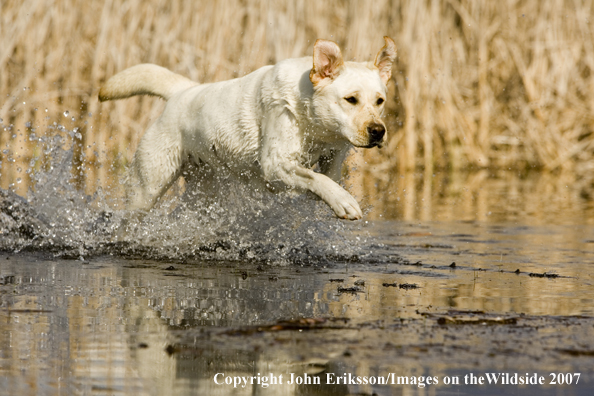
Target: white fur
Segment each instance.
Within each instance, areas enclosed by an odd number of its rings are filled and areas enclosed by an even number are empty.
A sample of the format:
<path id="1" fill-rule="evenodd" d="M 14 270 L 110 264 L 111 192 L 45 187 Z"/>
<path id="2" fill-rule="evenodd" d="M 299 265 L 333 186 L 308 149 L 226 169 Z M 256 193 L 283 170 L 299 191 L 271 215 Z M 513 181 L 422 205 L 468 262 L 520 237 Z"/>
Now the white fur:
<path id="1" fill-rule="evenodd" d="M 156 95 L 168 100 L 164 111 L 141 139 L 128 173 L 127 184 L 128 208 L 133 209 L 149 209 L 179 176 L 184 164 L 192 162 L 199 167 L 206 163 L 214 170 L 226 168 L 242 178 L 273 188 L 280 186 L 311 191 L 320 197 L 342 218 L 359 219 L 362 213 L 357 201 L 339 185 L 342 162 L 351 146 L 366 147 L 381 146 L 386 137 L 371 136 L 370 128 L 384 129 L 381 115 L 386 95 L 386 86 L 396 54 L 394 42 L 386 37 L 386 44 L 378 54 L 374 63 L 343 62 L 338 46 L 331 41 L 318 40 L 314 47 L 314 57 L 285 60 L 274 66 L 265 66 L 244 77 L 222 82 L 200 85 L 156 65 L 137 65 L 114 76 L 102 87 L 99 96 L 102 101 L 129 97 L 140 94 Z M 313 171 L 314 164 L 319 164 L 320 173 Z"/>

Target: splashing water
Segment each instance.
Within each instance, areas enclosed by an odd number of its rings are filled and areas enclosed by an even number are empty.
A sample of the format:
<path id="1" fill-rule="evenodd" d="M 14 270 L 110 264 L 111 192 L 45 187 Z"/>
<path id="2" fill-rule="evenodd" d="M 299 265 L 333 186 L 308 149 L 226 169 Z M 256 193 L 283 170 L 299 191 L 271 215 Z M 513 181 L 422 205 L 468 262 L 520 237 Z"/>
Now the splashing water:
<path id="1" fill-rule="evenodd" d="M 59 256 L 85 259 L 90 256 L 109 254 L 136 257 L 176 260 L 197 260 L 258 261 L 269 263 L 312 263 L 356 260 L 362 252 L 349 240 L 346 223 L 334 217 L 324 203 L 307 194 L 295 195 L 287 193 L 274 194 L 267 191 L 258 191 L 230 177 L 215 178 L 216 185 L 208 187 L 216 194 L 205 200 L 200 192 L 188 191 L 185 196 L 196 195 L 196 199 L 190 200 L 177 196 L 166 199 L 155 208 L 142 216 L 138 213 L 114 208 L 108 194 L 98 190 L 93 196 L 84 195 L 70 180 L 73 163 L 73 148 L 65 144 L 77 134 L 58 125 L 56 133 L 38 139 L 49 164 L 33 173 L 34 185 L 26 199 L 6 190 L 0 190 L 0 250 L 17 252 L 24 250 L 47 251 Z M 29 165 L 34 168 L 36 160 Z"/>

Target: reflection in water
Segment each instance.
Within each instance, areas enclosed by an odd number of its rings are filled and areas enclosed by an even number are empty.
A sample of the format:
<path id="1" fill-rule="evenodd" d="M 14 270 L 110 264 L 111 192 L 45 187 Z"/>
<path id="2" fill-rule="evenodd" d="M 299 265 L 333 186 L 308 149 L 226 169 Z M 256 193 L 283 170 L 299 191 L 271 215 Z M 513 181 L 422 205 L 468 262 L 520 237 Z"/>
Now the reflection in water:
<path id="1" fill-rule="evenodd" d="M 365 193 L 360 193 L 374 208 L 368 215 L 375 219 L 389 218 L 407 221 L 451 221 L 516 222 L 533 225 L 562 224 L 594 224 L 594 215 L 593 186 L 590 180 L 582 180 L 572 173 L 521 172 L 509 170 L 481 170 L 472 172 L 458 172 L 436 171 L 432 174 L 408 172 L 403 174 L 388 173 L 388 179 L 379 182 L 373 177 L 363 175 L 357 179 L 364 185 Z"/>
<path id="2" fill-rule="evenodd" d="M 404 378 L 467 374 L 471 370 L 543 371 L 582 371 L 584 387 L 573 387 L 568 394 L 587 394 L 593 366 L 589 353 L 594 349 L 594 320 L 567 315 L 593 316 L 594 288 L 591 267 L 594 258 L 592 229 L 563 226 L 539 228 L 463 223 L 432 223 L 416 224 L 385 221 L 354 227 L 353 232 L 369 235 L 368 260 L 308 266 L 194 262 L 189 263 L 97 258 L 89 262 L 56 260 L 25 254 L 0 256 L 0 394 L 97 395 L 263 395 L 428 394 L 438 389 L 455 394 L 477 394 L 473 389 L 444 386 L 339 384 L 322 385 L 327 373 L 374 377 L 393 373 Z M 216 384 L 213 378 L 218 372 L 231 377 L 284 374 L 284 383 L 267 387 L 249 384 L 244 388 Z M 462 321 L 482 311 L 479 316 L 495 325 L 439 325 L 436 316 Z M 287 384 L 291 375 L 320 376 L 321 386 Z M 322 318 L 318 327 L 290 327 L 296 318 Z M 558 387 L 536 387 L 533 394 L 556 394 Z M 379 257 L 393 257 L 396 251 L 409 260 L 374 260 Z M 565 243 L 562 253 L 554 257 L 555 243 Z M 493 387 L 484 392 L 508 392 L 511 388 Z M 503 316 L 516 323 L 497 325 Z M 529 274 L 559 274 L 552 279 Z M 574 238 L 575 244 L 562 242 Z M 566 319 L 549 318 L 556 314 Z"/>

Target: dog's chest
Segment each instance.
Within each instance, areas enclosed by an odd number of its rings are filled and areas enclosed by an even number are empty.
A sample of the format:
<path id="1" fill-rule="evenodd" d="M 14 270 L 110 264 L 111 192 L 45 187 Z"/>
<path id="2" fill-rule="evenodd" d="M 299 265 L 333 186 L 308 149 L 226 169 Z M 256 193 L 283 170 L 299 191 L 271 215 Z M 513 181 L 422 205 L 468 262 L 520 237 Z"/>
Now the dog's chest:
<path id="1" fill-rule="evenodd" d="M 312 145 L 309 145 L 306 150 L 302 152 L 300 161 L 303 166 L 310 168 L 315 166 L 319 162 L 320 158 L 327 158 L 333 156 L 334 152 L 333 148 L 327 145 L 321 144 L 316 144 Z"/>

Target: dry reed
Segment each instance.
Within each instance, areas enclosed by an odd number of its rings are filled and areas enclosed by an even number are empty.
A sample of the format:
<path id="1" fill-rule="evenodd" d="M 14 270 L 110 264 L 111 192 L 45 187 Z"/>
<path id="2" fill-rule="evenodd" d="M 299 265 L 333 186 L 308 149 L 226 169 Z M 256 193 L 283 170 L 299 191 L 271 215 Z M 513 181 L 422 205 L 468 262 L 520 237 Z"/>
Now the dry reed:
<path id="1" fill-rule="evenodd" d="M 422 167 L 428 176 L 434 168 L 497 167 L 561 169 L 588 176 L 594 167 L 594 118 L 590 109 L 594 103 L 594 30 L 590 22 L 594 12 L 592 0 L 531 0 L 473 1 L 469 0 L 427 1 L 272 1 L 252 0 L 234 1 L 128 0 L 83 1 L 77 0 L 5 0 L 0 3 L 0 116 L 3 126 L 0 135 L 1 157 L 0 184 L 4 189 L 18 178 L 28 179 L 24 171 L 33 157 L 40 155 L 31 134 L 42 135 L 54 121 L 81 133 L 74 141 L 82 171 L 74 175 L 88 190 L 113 183 L 112 163 L 118 172 L 129 159 L 141 134 L 164 105 L 161 100 L 144 97 L 100 105 L 96 97 L 99 85 L 121 69 L 143 62 L 157 63 L 198 81 L 211 82 L 244 75 L 261 66 L 287 58 L 310 55 L 315 38 L 333 39 L 340 44 L 347 59 L 371 60 L 383 44 L 382 35 L 390 35 L 398 45 L 398 62 L 394 70 L 387 119 L 392 133 L 387 149 L 359 154 L 352 160 L 362 172 L 351 183 L 364 185 L 366 191 L 388 191 L 397 184 L 398 171 Z"/>

